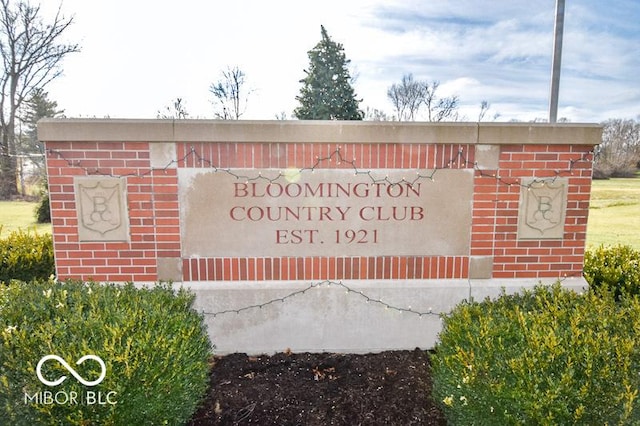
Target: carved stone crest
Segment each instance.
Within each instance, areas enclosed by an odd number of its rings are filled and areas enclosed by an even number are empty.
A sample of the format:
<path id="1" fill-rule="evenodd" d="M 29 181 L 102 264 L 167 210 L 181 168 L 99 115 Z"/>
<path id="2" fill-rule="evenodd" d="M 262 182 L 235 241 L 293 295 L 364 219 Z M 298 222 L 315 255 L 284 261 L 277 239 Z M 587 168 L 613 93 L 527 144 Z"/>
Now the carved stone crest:
<path id="1" fill-rule="evenodd" d="M 80 177 L 76 179 L 75 186 L 78 220 L 79 241 L 128 241 L 128 226 L 125 191 L 126 185 L 125 180 L 118 178 L 109 178 L 105 177 L 97 178 Z"/>
<path id="2" fill-rule="evenodd" d="M 563 239 L 566 209 L 567 189 L 568 183 L 566 178 L 556 178 L 552 180 L 545 180 L 535 179 L 523 182 L 523 186 L 521 191 L 518 226 L 518 239 Z"/>

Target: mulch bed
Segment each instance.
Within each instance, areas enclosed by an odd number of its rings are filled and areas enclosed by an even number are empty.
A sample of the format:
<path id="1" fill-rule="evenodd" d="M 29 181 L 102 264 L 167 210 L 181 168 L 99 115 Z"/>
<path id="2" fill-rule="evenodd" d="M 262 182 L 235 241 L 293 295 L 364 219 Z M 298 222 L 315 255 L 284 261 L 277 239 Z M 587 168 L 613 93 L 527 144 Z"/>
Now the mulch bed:
<path id="1" fill-rule="evenodd" d="M 446 420 L 430 398 L 431 384 L 428 353 L 420 350 L 410 351 L 389 351 L 376 354 L 280 353 L 270 356 L 251 357 L 244 354 L 234 354 L 216 358 L 212 370 L 209 390 L 201 408 L 193 416 L 189 426 L 214 425 L 389 425 L 446 425 Z"/>

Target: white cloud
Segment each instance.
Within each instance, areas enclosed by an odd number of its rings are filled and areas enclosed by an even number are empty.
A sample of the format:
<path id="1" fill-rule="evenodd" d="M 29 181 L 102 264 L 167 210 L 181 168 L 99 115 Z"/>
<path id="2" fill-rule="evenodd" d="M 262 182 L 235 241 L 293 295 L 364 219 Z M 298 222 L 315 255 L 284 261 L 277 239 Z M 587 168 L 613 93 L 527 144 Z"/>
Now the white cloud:
<path id="1" fill-rule="evenodd" d="M 64 0 L 63 11 L 75 14 L 75 24 L 66 36 L 81 43 L 83 51 L 64 61 L 64 76 L 49 86 L 50 96 L 73 116 L 150 117 L 176 97 L 182 97 L 193 116 L 212 117 L 208 87 L 227 66 L 239 65 L 247 74 L 247 83 L 254 91 L 245 117 L 267 119 L 282 111 L 292 112 L 308 60 L 307 53 L 320 39 L 320 24 L 324 24 L 333 39 L 342 43 L 358 77 L 355 87 L 365 106 L 392 110 L 386 99 L 386 89 L 408 72 L 417 78 L 440 81 L 442 94 L 458 94 L 469 119 L 475 119 L 480 101 L 486 100 L 507 119 L 516 118 L 524 120 L 546 116 L 552 44 L 554 0 L 497 2 L 486 0 L 433 1 L 409 0 L 329 0 L 322 2 L 239 0 L 234 2 L 125 0 Z M 622 0 L 614 7 L 602 5 L 596 0 L 585 0 L 567 5 L 560 100 L 560 113 L 575 121 L 602 120 L 612 116 L 634 116 L 640 113 L 640 96 L 636 75 L 640 65 L 638 20 L 640 8 L 634 0 Z"/>

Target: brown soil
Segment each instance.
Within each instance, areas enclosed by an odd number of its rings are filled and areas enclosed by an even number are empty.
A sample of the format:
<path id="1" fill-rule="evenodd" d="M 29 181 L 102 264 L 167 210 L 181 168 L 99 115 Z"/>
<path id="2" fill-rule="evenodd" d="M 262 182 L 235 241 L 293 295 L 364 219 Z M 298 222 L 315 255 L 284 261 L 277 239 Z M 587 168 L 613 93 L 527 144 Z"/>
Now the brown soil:
<path id="1" fill-rule="evenodd" d="M 344 354 L 279 353 L 272 356 L 251 357 L 244 354 L 235 354 L 216 358 L 212 370 L 208 394 L 201 408 L 197 411 L 189 425 L 193 426 L 208 425 L 302 425 L 306 426 L 345 425 L 446 425 L 446 420 L 430 398 L 431 384 L 428 353 L 420 350 L 410 351 L 391 351 L 367 355 Z"/>

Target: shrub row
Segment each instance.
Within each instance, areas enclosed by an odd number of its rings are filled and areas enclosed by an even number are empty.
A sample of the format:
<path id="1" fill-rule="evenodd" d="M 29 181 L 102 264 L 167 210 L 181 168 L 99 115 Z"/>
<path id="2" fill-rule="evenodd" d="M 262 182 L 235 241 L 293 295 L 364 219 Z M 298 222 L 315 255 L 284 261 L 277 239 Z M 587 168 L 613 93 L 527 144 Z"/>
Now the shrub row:
<path id="1" fill-rule="evenodd" d="M 496 300 L 462 303 L 444 318 L 444 326 L 433 358 L 434 393 L 451 424 L 635 424 L 640 421 L 640 347 L 637 336 L 640 332 L 640 252 L 628 246 L 602 247 L 587 251 L 585 256 L 584 275 L 591 288 L 582 295 L 562 289 L 559 283 L 552 287 L 537 287 L 520 295 L 503 295 Z"/>
<path id="2" fill-rule="evenodd" d="M 51 234 L 46 233 L 40 234 L 34 231 L 17 230 L 12 232 L 6 237 L 0 239 L 0 283 L 7 283 L 13 279 L 17 280 L 28 281 L 36 279 L 46 280 L 55 273 L 53 242 Z"/>
<path id="3" fill-rule="evenodd" d="M 2 424 L 23 425 L 98 425 L 182 425 L 190 418 L 207 388 L 211 347 L 201 315 L 192 309 L 194 295 L 184 290 L 174 291 L 167 283 L 150 288 L 137 288 L 133 285 L 102 285 L 94 283 L 41 281 L 26 283 L 14 281 L 7 286 L 0 287 L 0 417 Z M 66 361 L 77 373 L 77 377 L 56 359 L 45 360 L 41 367 L 41 375 L 50 382 L 67 375 L 61 384 L 52 387 L 38 378 L 37 365 L 46 355 L 55 355 Z M 105 363 L 105 370 L 94 358 L 75 364 L 85 355 L 95 355 Z M 79 378 L 89 382 L 98 381 L 104 371 L 104 380 L 95 386 L 82 385 Z"/>
<path id="4" fill-rule="evenodd" d="M 611 289 L 617 298 L 624 294 L 640 295 L 640 251 L 632 249 L 630 246 L 619 245 L 615 246 L 602 246 L 585 252 L 584 275 L 591 288 L 598 290 L 604 287 Z"/>
<path id="5" fill-rule="evenodd" d="M 432 360 L 434 386 L 433 393 L 451 424 L 506 425 L 636 424 L 640 419 L 640 404 L 638 400 L 640 385 L 640 346 L 637 339 L 640 334 L 640 297 L 620 296 L 617 302 L 614 293 L 605 289 L 578 294 L 562 288 L 559 283 L 552 287 L 537 287 L 520 295 L 503 295 L 495 301 L 465 302 L 456 307 L 452 313 L 444 318 L 444 326 Z"/>
<path id="6" fill-rule="evenodd" d="M 188 420 L 206 389 L 211 348 L 201 316 L 191 309 L 194 295 L 182 290 L 176 293 L 167 284 L 140 290 L 131 284 L 123 286 L 73 282 L 60 283 L 44 279 L 55 273 L 51 235 L 17 231 L 0 241 L 0 281 L 41 279 L 30 283 L 15 281 L 5 287 L 0 285 L 0 418 L 12 424 L 181 424 Z M 465 302 L 444 318 L 444 326 L 433 358 L 434 396 L 439 400 L 449 421 L 454 424 L 623 424 L 639 421 L 640 357 L 640 299 L 631 296 L 640 294 L 640 252 L 625 246 L 599 248 L 586 252 L 584 272 L 592 290 L 581 295 L 562 289 L 559 284 L 550 288 L 540 287 L 520 295 L 503 295 L 495 301 Z M 99 364 L 91 360 L 76 366 L 77 360 L 90 353 L 105 361 L 106 377 L 92 392 L 103 396 L 102 403 L 87 404 L 87 390 L 55 359 L 42 365 L 43 376 L 50 378 L 69 376 L 60 386 L 48 387 L 36 376 L 36 363 L 49 353 L 62 357 L 85 379 L 100 376 Z M 44 390 L 67 397 L 63 404 L 42 401 Z M 77 395 L 76 404 L 69 403 L 70 395 Z"/>

